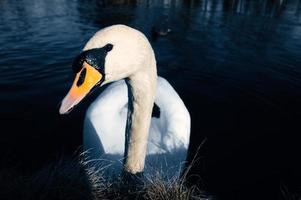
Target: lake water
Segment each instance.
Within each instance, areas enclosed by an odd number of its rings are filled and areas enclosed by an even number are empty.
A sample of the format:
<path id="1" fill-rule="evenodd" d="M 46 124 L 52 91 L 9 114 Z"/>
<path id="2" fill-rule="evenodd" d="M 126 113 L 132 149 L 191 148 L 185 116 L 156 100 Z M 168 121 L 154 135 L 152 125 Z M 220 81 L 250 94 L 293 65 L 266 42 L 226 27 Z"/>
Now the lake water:
<path id="1" fill-rule="evenodd" d="M 14 166 L 15 170 L 28 171 L 35 171 L 48 162 L 57 159 L 62 155 L 72 155 L 82 143 L 82 129 L 84 112 L 100 91 L 88 98 L 68 116 L 58 116 L 58 105 L 71 85 L 72 77 L 71 63 L 87 41 L 96 31 L 109 25 L 121 23 L 139 29 L 149 37 L 156 54 L 159 75 L 165 77 L 176 89 L 185 103 L 191 115 L 192 123 L 190 154 L 189 159 L 193 157 L 202 141 L 207 139 L 199 151 L 199 159 L 191 172 L 202 178 L 201 183 L 207 191 L 218 196 L 222 199 L 276 199 L 281 197 L 281 188 L 286 188 L 293 193 L 300 193 L 301 179 L 301 164 L 300 160 L 301 142 L 301 0 L 192 0 L 137 1 L 55 0 L 47 1 L 33 0 L 0 0 L 0 99 L 1 137 L 0 142 L 1 166 Z M 151 27 L 169 28 L 173 30 L 166 36 L 152 37 Z"/>

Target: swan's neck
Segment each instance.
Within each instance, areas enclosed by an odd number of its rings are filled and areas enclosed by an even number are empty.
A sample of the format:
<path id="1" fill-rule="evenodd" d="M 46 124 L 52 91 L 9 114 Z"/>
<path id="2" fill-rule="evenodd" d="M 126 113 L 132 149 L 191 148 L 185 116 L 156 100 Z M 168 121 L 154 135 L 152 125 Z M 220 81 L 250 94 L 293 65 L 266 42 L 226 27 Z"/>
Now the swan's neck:
<path id="1" fill-rule="evenodd" d="M 135 174 L 143 171 L 145 162 L 147 143 L 149 131 L 151 120 L 152 109 L 154 104 L 157 76 L 155 67 L 151 67 L 143 71 L 138 72 L 126 79 L 126 81 L 128 88 L 128 95 L 129 99 L 128 104 L 128 115 L 126 128 L 125 143 L 125 154 L 124 167 L 125 171 Z"/>

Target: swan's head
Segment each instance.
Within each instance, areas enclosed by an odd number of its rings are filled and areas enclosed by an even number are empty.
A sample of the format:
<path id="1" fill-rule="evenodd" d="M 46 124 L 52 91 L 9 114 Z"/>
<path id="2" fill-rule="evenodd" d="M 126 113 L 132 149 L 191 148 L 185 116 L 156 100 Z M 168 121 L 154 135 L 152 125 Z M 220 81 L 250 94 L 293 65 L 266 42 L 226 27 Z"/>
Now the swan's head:
<path id="1" fill-rule="evenodd" d="M 78 104 L 91 90 L 97 86 L 101 86 L 108 83 L 129 77 L 138 71 L 147 69 L 153 65 L 149 64 L 155 60 L 153 51 L 146 37 L 139 31 L 123 25 L 116 25 L 105 28 L 98 32 L 88 41 L 83 50 L 74 60 L 72 67 L 75 75 L 75 78 L 70 90 L 62 102 L 59 110 L 60 114 L 66 114 L 70 112 L 74 106 Z"/>

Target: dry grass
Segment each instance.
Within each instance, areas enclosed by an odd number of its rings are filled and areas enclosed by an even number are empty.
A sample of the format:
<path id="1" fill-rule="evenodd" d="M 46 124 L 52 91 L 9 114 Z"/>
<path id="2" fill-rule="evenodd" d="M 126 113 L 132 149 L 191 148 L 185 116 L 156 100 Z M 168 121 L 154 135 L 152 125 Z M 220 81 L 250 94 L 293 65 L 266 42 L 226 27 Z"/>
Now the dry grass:
<path id="1" fill-rule="evenodd" d="M 63 158 L 55 163 L 50 164 L 46 166 L 33 175 L 25 175 L 20 173 L 16 173 L 12 170 L 4 169 L 0 170 L 0 199 L 20 199 L 25 200 L 30 199 L 49 200 L 47 199 L 78 200 L 89 200 L 122 199 L 141 199 L 164 200 L 177 199 L 181 200 L 192 199 L 205 199 L 200 190 L 195 186 L 186 186 L 186 173 L 180 178 L 176 175 L 170 178 L 166 178 L 160 171 L 151 176 L 146 176 L 139 181 L 142 181 L 141 187 L 128 187 L 122 180 L 120 176 L 116 177 L 113 181 L 109 181 L 104 177 L 105 169 L 96 167 L 89 165 L 81 159 L 71 159 Z"/>
<path id="2" fill-rule="evenodd" d="M 186 183 L 186 180 L 188 173 L 192 166 L 192 163 L 183 174 L 179 176 L 180 173 L 176 173 L 171 177 L 166 176 L 161 170 L 156 169 L 150 174 L 146 174 L 138 180 L 139 184 L 138 188 L 134 186 L 130 186 L 123 182 L 121 176 L 115 177 L 114 180 L 109 181 L 104 178 L 106 171 L 107 166 L 101 167 L 96 167 L 92 166 L 86 162 L 81 161 L 81 165 L 85 168 L 87 176 L 90 182 L 92 191 L 93 199 L 97 200 L 104 199 L 133 199 L 156 200 L 187 200 L 192 199 L 199 200 L 206 199 L 201 190 L 195 185 L 189 187 Z M 181 172 L 180 168 L 178 171 Z"/>
<path id="3" fill-rule="evenodd" d="M 144 194 L 144 198 L 147 199 L 169 200 L 172 199 L 186 200 L 191 199 L 205 199 L 202 194 L 200 190 L 195 186 L 188 187 L 185 183 L 185 178 L 173 177 L 167 180 L 159 173 L 156 174 L 156 175 L 151 178 L 148 178 L 148 183 Z"/>
<path id="4" fill-rule="evenodd" d="M 197 153 L 190 165 L 186 168 L 185 172 L 181 174 L 182 169 L 178 166 L 172 175 L 165 173 L 163 169 L 152 169 L 152 172 L 141 177 L 137 179 L 137 183 L 132 185 L 125 181 L 120 174 L 113 176 L 108 171 L 116 168 L 110 168 L 112 164 L 107 160 L 97 161 L 89 159 L 87 153 L 82 153 L 74 158 L 69 158 L 63 157 L 57 161 L 49 164 L 33 174 L 24 173 L 20 169 L 16 170 L 1 164 L 0 169 L 0 200 L 8 199 L 37 200 L 61 200 L 111 200 L 128 199 L 161 200 L 186 200 L 190 199 L 197 200 L 208 199 L 200 189 L 195 185 L 191 185 L 187 184 L 188 173 L 197 159 Z M 198 152 L 202 144 L 197 151 Z"/>

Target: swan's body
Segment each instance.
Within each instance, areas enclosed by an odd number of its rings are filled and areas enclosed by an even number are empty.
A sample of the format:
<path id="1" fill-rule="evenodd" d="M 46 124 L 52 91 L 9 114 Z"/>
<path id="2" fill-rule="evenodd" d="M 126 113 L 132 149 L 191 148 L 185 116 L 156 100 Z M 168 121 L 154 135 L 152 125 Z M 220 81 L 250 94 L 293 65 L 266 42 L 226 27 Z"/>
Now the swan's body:
<path id="1" fill-rule="evenodd" d="M 108 155 L 124 156 L 123 163 L 123 170 L 131 174 L 141 173 L 144 169 L 146 154 L 149 157 L 163 156 L 166 158 L 172 157 L 174 160 L 181 161 L 185 160 L 189 140 L 190 128 L 190 117 L 188 112 L 181 99 L 170 85 L 165 79 L 157 77 L 157 73 L 155 56 L 153 50 L 146 37 L 139 31 L 123 25 L 115 25 L 103 29 L 95 34 L 88 42 L 85 46 L 82 53 L 76 58 L 73 65 L 73 69 L 76 74 L 74 82 L 69 92 L 62 102 L 60 109 L 61 114 L 67 113 L 77 104 L 97 85 L 101 86 L 108 83 L 113 82 L 96 100 L 90 107 L 86 115 L 84 133 L 84 148 L 92 152 L 89 157 L 98 159 L 102 154 Z M 160 109 L 160 118 L 152 118 L 152 110 L 155 102 Z"/>
<path id="2" fill-rule="evenodd" d="M 84 126 L 84 148 L 89 154 L 89 158 L 97 159 L 106 154 L 106 158 L 113 160 L 121 158 L 124 154 L 125 144 L 125 135 L 126 121 L 128 109 L 128 94 L 126 82 L 122 80 L 112 84 L 102 92 L 89 108 L 86 114 Z M 186 158 L 186 154 L 189 142 L 190 130 L 190 116 L 183 102 L 176 92 L 172 87 L 164 78 L 158 77 L 155 104 L 160 108 L 160 116 L 152 117 L 149 132 L 147 150 L 147 161 L 152 158 L 156 159 L 156 164 L 161 166 L 156 166 L 156 168 L 162 168 L 162 164 L 158 159 L 163 159 L 163 164 L 176 165 L 184 162 Z M 101 113 L 108 113 L 106 116 Z"/>

